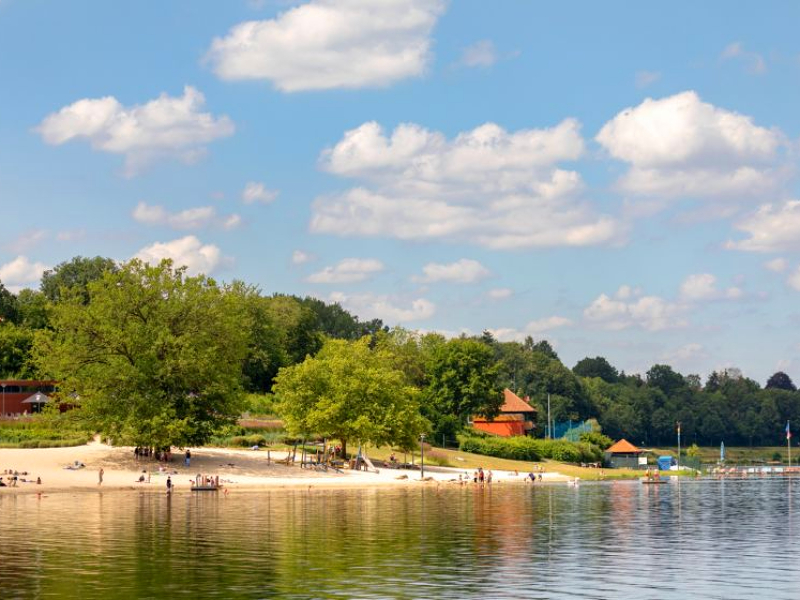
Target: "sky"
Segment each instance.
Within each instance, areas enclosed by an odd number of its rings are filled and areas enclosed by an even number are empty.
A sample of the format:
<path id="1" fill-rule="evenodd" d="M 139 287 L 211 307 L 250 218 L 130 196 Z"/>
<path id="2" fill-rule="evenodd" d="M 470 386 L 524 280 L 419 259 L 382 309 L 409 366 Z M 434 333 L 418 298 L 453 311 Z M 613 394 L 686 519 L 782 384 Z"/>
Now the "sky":
<path id="1" fill-rule="evenodd" d="M 222 281 L 242 279 L 269 293 L 309 295 L 340 304 L 358 317 L 446 335 L 490 331 L 500 340 L 547 339 L 569 367 L 585 356 L 604 356 L 621 371 L 645 373 L 655 363 L 668 363 L 685 375 L 735 367 L 762 383 L 778 369 L 800 380 L 800 36 L 800 4 L 793 2 L 562 2 L 450 0 L 190 0 L 126 2 L 0 0 L 0 281 L 12 291 L 37 286 L 43 271 L 78 255 L 157 261 L 164 257 Z"/>

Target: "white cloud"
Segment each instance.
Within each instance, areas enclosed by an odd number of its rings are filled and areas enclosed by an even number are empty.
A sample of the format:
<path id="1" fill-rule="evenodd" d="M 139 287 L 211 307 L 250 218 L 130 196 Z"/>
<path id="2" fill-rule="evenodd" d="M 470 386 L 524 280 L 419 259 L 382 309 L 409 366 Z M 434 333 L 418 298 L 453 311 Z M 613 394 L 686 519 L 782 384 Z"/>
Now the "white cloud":
<path id="1" fill-rule="evenodd" d="M 510 133 L 490 122 L 449 140 L 442 134 L 413 124 L 400 124 L 388 138 L 377 123 L 370 122 L 346 133 L 337 145 L 325 151 L 321 158 L 322 167 L 335 175 L 363 180 L 361 185 L 342 192 L 317 198 L 312 207 L 311 232 L 347 236 L 391 237 L 409 240 L 439 239 L 474 243 L 486 247 L 503 249 L 524 247 L 581 246 L 617 242 L 622 234 L 620 224 L 609 216 L 597 215 L 589 204 L 578 199 L 584 187 L 579 173 L 558 168 L 555 163 L 578 159 L 585 149 L 578 122 L 569 118 L 553 128 L 522 130 Z"/>
<path id="2" fill-rule="evenodd" d="M 717 281 L 714 275 L 706 273 L 689 275 L 682 283 L 680 287 L 680 298 L 685 301 L 691 302 L 715 300 L 726 299 L 737 299 L 743 296 L 742 290 L 738 287 L 733 286 L 723 290 L 717 289 L 716 285 Z"/>
<path id="3" fill-rule="evenodd" d="M 636 86 L 639 88 L 643 88 L 648 86 L 656 82 L 661 78 L 661 73 L 659 72 L 642 70 L 637 72 L 635 78 Z"/>
<path id="4" fill-rule="evenodd" d="M 492 336 L 499 341 L 523 341 L 527 336 L 538 337 L 555 329 L 571 326 L 573 323 L 570 319 L 559 316 L 552 316 L 529 322 L 523 329 L 508 328 L 488 329 Z"/>
<path id="5" fill-rule="evenodd" d="M 686 307 L 680 304 L 671 302 L 657 296 L 643 296 L 640 291 L 633 291 L 627 286 L 622 286 L 612 298 L 603 293 L 591 303 L 584 311 L 583 315 L 588 323 L 604 329 L 619 330 L 636 327 L 651 331 L 656 331 L 687 326 L 687 322 L 683 317 Z"/>
<path id="6" fill-rule="evenodd" d="M 397 305 L 397 299 L 387 295 L 365 294 L 348 295 L 342 292 L 334 292 L 329 297 L 330 302 L 336 302 L 361 319 L 373 319 L 378 318 L 390 324 L 402 324 L 408 322 L 428 319 L 436 313 L 436 305 L 425 298 L 412 299 L 405 307 Z"/>
<path id="7" fill-rule="evenodd" d="M 679 370 L 683 367 L 693 369 L 697 369 L 697 363 L 709 357 L 703 346 L 697 343 L 688 343 L 676 349 L 665 352 L 661 355 L 661 361 L 674 367 Z"/>
<path id="8" fill-rule="evenodd" d="M 26 231 L 21 234 L 7 244 L 7 248 L 12 252 L 18 254 L 23 254 L 34 248 L 47 238 L 48 231 L 44 229 L 35 229 Z"/>
<path id="9" fill-rule="evenodd" d="M 312 254 L 299 250 L 293 251 L 291 260 L 293 264 L 298 265 L 304 264 L 310 262 L 315 258 Z"/>
<path id="10" fill-rule="evenodd" d="M 248 182 L 245 187 L 242 193 L 242 199 L 246 205 L 255 203 L 266 204 L 272 203 L 278 196 L 279 192 L 276 190 L 267 189 L 263 183 L 257 182 Z"/>
<path id="11" fill-rule="evenodd" d="M 789 275 L 786 282 L 793 289 L 800 292 L 800 265 Z"/>
<path id="12" fill-rule="evenodd" d="M 743 62 L 747 73 L 759 75 L 766 72 L 766 63 L 762 55 L 754 52 L 750 52 L 745 50 L 742 42 L 735 42 L 728 45 L 721 54 L 720 58 L 723 60 L 731 60 L 736 59 Z"/>
<path id="13" fill-rule="evenodd" d="M 738 241 L 730 241 L 725 245 L 729 249 L 762 252 L 779 252 L 800 250 L 800 200 L 785 201 L 782 205 L 765 204 L 760 206 L 755 212 L 739 221 L 735 226 L 739 230 L 749 234 L 749 238 Z"/>
<path id="14" fill-rule="evenodd" d="M 318 272 L 312 274 L 307 277 L 306 281 L 310 283 L 322 283 L 326 284 L 341 283 L 351 283 L 365 281 L 372 275 L 384 270 L 384 266 L 379 260 L 373 259 L 367 259 L 347 258 L 340 261 L 334 266 L 329 266 Z"/>
<path id="15" fill-rule="evenodd" d="M 56 240 L 62 242 L 69 242 L 81 240 L 86 237 L 86 231 L 83 229 L 77 229 L 75 230 L 66 230 L 58 232 L 56 236 Z"/>
<path id="16" fill-rule="evenodd" d="M 453 263 L 447 264 L 429 263 L 423 267 L 424 276 L 415 278 L 418 281 L 426 283 L 442 282 L 461 283 L 474 283 L 491 275 L 490 271 L 477 261 L 469 259 L 461 259 Z"/>
<path id="17" fill-rule="evenodd" d="M 191 163 L 204 153 L 206 143 L 234 134 L 234 123 L 226 116 L 216 117 L 202 111 L 205 101 L 203 94 L 191 86 L 186 86 L 182 97 L 174 97 L 164 94 L 146 104 L 125 107 L 113 96 L 95 99 L 82 99 L 47 116 L 37 129 L 46 143 L 57 146 L 79 138 L 87 140 L 93 149 L 125 156 L 125 175 L 132 176 L 156 160 L 168 157 Z"/>
<path id="18" fill-rule="evenodd" d="M 489 67 L 495 64 L 499 59 L 496 48 L 491 40 L 480 40 L 464 49 L 460 60 L 460 64 L 467 67 Z"/>
<path id="19" fill-rule="evenodd" d="M 514 293 L 512 289 L 508 288 L 497 288 L 489 290 L 488 295 L 490 299 L 495 300 L 502 300 L 511 297 Z"/>
<path id="20" fill-rule="evenodd" d="M 215 38 L 206 58 L 217 75 L 224 80 L 271 80 L 278 89 L 287 92 L 340 88 L 382 87 L 403 79 L 423 75 L 430 60 L 431 32 L 438 18 L 444 11 L 445 3 L 441 0 L 314 0 L 279 14 L 275 19 L 244 22 L 234 26 L 224 38 Z"/>
<path id="21" fill-rule="evenodd" d="M 625 109 L 603 126 L 596 139 L 614 158 L 630 163 L 630 170 L 616 183 L 622 191 L 633 194 L 669 197 L 687 196 L 704 198 L 755 197 L 776 189 L 785 177 L 785 170 L 778 166 L 779 152 L 785 142 L 781 132 L 756 126 L 750 117 L 722 109 L 702 101 L 694 91 L 688 91 L 659 100 L 647 99 L 638 106 Z"/>
<path id="22" fill-rule="evenodd" d="M 176 213 L 170 213 L 161 205 L 150 205 L 140 201 L 132 212 L 132 216 L 137 222 L 149 225 L 166 226 L 178 230 L 193 230 L 212 227 L 216 227 L 228 230 L 238 227 L 241 223 L 239 215 L 233 214 L 226 216 L 217 215 L 216 209 L 211 206 L 190 208 Z"/>
<path id="23" fill-rule="evenodd" d="M 766 262 L 764 265 L 768 270 L 779 273 L 784 272 L 788 267 L 788 262 L 785 258 L 779 257 Z"/>
<path id="24" fill-rule="evenodd" d="M 0 280 L 6 288 L 15 293 L 26 287 L 38 286 L 42 275 L 49 267 L 43 263 L 39 262 L 32 262 L 26 256 L 20 255 L 10 262 L 0 265 Z"/>
<path id="25" fill-rule="evenodd" d="M 151 264 L 157 264 L 163 259 L 171 259 L 176 267 L 186 266 L 190 274 L 210 274 L 219 268 L 231 262 L 229 258 L 223 257 L 219 247 L 212 244 L 203 244 L 196 236 L 190 235 L 185 237 L 167 242 L 157 242 L 140 250 L 134 257 Z"/>

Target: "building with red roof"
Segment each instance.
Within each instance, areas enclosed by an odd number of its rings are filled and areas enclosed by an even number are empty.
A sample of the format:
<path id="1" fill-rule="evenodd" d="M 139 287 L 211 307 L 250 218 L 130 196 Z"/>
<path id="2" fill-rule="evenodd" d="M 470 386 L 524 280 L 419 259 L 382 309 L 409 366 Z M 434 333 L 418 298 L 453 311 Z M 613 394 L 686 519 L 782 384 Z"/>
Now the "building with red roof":
<path id="1" fill-rule="evenodd" d="M 645 452 L 624 439 L 621 439 L 604 451 L 606 465 L 612 468 L 630 468 L 634 469 L 639 468 L 639 461 L 640 455 Z"/>
<path id="2" fill-rule="evenodd" d="M 492 419 L 477 415 L 472 418 L 473 427 L 478 430 L 504 437 L 532 434 L 535 429 L 535 422 L 537 409 L 529 404 L 529 398 L 522 399 L 506 387 L 504 391 L 504 403 L 501 407 L 498 415 Z"/>

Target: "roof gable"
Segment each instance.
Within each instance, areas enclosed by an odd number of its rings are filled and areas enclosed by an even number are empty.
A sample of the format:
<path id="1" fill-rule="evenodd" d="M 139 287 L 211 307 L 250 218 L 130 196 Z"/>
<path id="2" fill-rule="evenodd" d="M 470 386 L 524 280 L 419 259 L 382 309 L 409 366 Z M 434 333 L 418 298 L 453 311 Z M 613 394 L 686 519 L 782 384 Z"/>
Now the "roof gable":
<path id="1" fill-rule="evenodd" d="M 504 396 L 505 400 L 500 409 L 500 413 L 519 413 L 536 412 L 536 409 L 520 398 L 510 390 L 507 387 L 504 391 Z"/>
<path id="2" fill-rule="evenodd" d="M 621 439 L 606 450 L 605 452 L 610 453 L 640 453 L 643 451 L 624 439 Z"/>

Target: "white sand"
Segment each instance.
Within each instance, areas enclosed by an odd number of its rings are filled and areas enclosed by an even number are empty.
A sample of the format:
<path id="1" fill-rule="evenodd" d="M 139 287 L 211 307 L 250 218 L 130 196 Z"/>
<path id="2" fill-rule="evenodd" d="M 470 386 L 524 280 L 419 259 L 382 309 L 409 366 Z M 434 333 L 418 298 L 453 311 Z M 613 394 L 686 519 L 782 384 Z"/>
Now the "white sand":
<path id="1" fill-rule="evenodd" d="M 177 492 L 189 491 L 191 482 L 197 474 L 219 476 L 221 483 L 230 491 L 250 489 L 270 489 L 294 487 L 363 487 L 432 484 L 458 484 L 458 475 L 468 472 L 471 479 L 472 470 L 425 466 L 426 481 L 422 483 L 420 470 L 379 469 L 379 473 L 344 470 L 338 473 L 330 469 L 326 472 L 274 463 L 276 459 L 285 458 L 286 452 L 269 452 L 270 464 L 267 451 L 206 448 L 192 449 L 191 467 L 185 467 L 182 453 L 176 452 L 164 472 L 159 472 L 159 463 L 149 459 L 135 460 L 132 447 L 113 447 L 97 442 L 92 442 L 84 446 L 46 449 L 0 449 L 0 476 L 7 481 L 4 470 L 19 471 L 19 478 L 34 481 L 41 476 L 42 484 L 19 482 L 16 487 L 0 487 L 0 493 L 31 493 L 51 491 L 126 489 L 164 491 L 169 474 Z M 493 484 L 524 483 L 526 474 L 506 471 L 493 471 Z M 543 473 L 544 481 L 551 482 L 568 480 L 557 473 Z M 149 472 L 150 483 L 137 483 L 143 469 Z M 77 471 L 64 468 L 76 461 L 86 465 Z M 104 470 L 102 485 L 98 485 L 100 468 Z"/>

